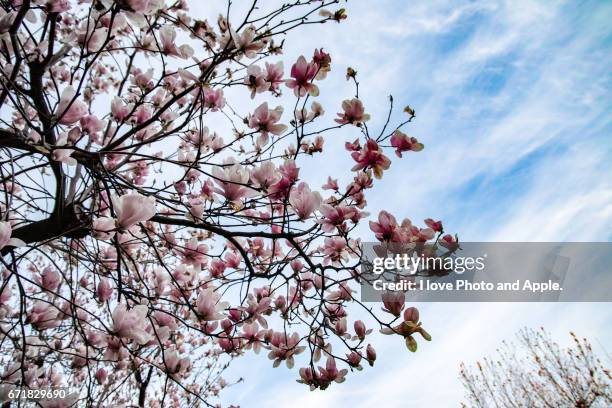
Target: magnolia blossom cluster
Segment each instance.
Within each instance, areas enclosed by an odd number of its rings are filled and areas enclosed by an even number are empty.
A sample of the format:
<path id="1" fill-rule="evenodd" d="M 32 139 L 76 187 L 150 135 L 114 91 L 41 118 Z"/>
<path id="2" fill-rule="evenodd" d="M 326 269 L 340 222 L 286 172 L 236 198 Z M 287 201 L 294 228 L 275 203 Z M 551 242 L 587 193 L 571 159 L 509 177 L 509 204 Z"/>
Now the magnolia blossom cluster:
<path id="1" fill-rule="evenodd" d="M 2 259 L 0 286 L 0 384 L 35 387 L 71 385 L 82 392 L 53 406 L 211 406 L 221 390 L 233 384 L 223 376 L 229 362 L 248 353 L 261 354 L 274 367 L 292 368 L 299 382 L 321 390 L 376 362 L 375 333 L 400 335 L 412 351 L 416 350 L 415 332 L 429 340 L 415 308 L 406 308 L 402 292 L 386 295 L 383 309 L 362 305 L 355 287 L 361 275 L 361 240 L 353 231 L 368 218 L 367 195 L 392 167 L 393 152 L 400 159 L 424 146 L 402 130 L 415 115 L 402 113 L 398 123 L 369 131 L 366 105 L 349 87 L 342 106 L 323 106 L 318 96 L 325 92 L 324 81 L 334 73 L 334 57 L 323 48 L 306 51 L 294 61 L 283 60 L 284 35 L 308 23 L 341 22 L 348 15 L 332 1 L 301 1 L 270 10 L 260 6 L 235 19 L 232 1 L 215 20 L 191 14 L 188 1 L 138 0 L 80 2 L 82 1 L 11 1 L 0 10 L 0 61 L 2 122 L 0 126 L 0 248 Z M 374 236 L 383 243 L 432 243 L 449 248 L 458 245 L 456 237 L 443 234 L 442 222 L 427 219 L 423 228 L 383 211 L 369 225 Z M 303 168 L 325 162 L 326 146 L 345 144 L 347 161 L 346 176 L 314 180 Z M 351 141 L 339 139 L 338 128 L 347 128 Z M 0 385 L 0 400 L 5 401 L 7 388 Z M 292 102 L 283 107 L 281 95 Z M 354 69 L 349 77 L 357 84 Z"/>

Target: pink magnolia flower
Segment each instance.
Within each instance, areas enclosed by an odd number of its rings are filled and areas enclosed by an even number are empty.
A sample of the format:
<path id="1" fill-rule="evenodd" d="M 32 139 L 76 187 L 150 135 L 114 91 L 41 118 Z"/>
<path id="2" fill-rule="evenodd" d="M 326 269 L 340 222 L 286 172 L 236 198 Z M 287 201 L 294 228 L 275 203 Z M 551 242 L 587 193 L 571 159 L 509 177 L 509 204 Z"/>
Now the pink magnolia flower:
<path id="1" fill-rule="evenodd" d="M 349 373 L 347 369 L 338 370 L 336 364 L 335 359 L 331 356 L 327 358 L 326 367 L 319 367 L 320 375 L 320 379 L 323 381 L 331 382 L 333 381 L 339 383 L 344 382 L 346 374 Z"/>
<path id="2" fill-rule="evenodd" d="M 98 239 L 102 240 L 106 240 L 110 239 L 115 235 L 116 225 L 115 219 L 108 217 L 99 217 L 94 220 L 92 224 L 93 236 Z"/>
<path id="3" fill-rule="evenodd" d="M 58 123 L 65 125 L 73 124 L 87 114 L 87 105 L 81 101 L 76 99 L 76 92 L 72 86 L 67 86 L 62 93 L 57 108 L 57 116 L 60 118 Z"/>
<path id="4" fill-rule="evenodd" d="M 187 44 L 182 45 L 178 47 L 176 45 L 176 32 L 173 26 L 169 25 L 164 25 L 159 31 L 160 40 L 161 44 L 161 51 L 166 54 L 171 56 L 175 56 L 179 57 L 183 59 L 191 58 L 193 56 L 194 52 L 193 48 Z"/>
<path id="5" fill-rule="evenodd" d="M 294 211 L 298 216 L 302 220 L 310 218 L 313 212 L 317 210 L 320 206 L 322 201 L 321 195 L 317 192 L 312 192 L 307 184 L 301 181 L 296 188 L 292 190 L 289 197 L 289 201 Z"/>
<path id="6" fill-rule="evenodd" d="M 117 222 L 120 227 L 124 229 L 127 229 L 140 222 L 146 221 L 153 217 L 156 213 L 156 199 L 151 196 L 147 197 L 135 192 L 126 194 L 120 197 L 114 196 L 112 198 L 113 207 L 114 211 L 117 216 Z"/>
<path id="7" fill-rule="evenodd" d="M 419 313 L 417 309 L 413 307 L 404 310 L 404 321 L 393 327 L 383 327 L 380 332 L 387 335 L 394 334 L 399 334 L 405 338 L 406 345 L 410 352 L 415 352 L 417 349 L 417 343 L 412 335 L 419 332 L 423 338 L 428 341 L 431 341 L 431 337 L 429 333 L 423 329 L 420 323 L 418 322 L 419 318 Z"/>
<path id="8" fill-rule="evenodd" d="M 235 206 L 241 205 L 241 200 L 254 195 L 255 191 L 248 187 L 249 173 L 246 169 L 232 158 L 227 158 L 224 162 L 225 167 L 215 166 L 212 171 L 213 176 L 215 177 L 214 182 L 220 187 L 213 190 L 222 195 Z"/>
<path id="9" fill-rule="evenodd" d="M 254 186 L 267 190 L 269 186 L 277 182 L 282 176 L 278 171 L 276 167 L 272 161 L 266 161 L 256 168 L 253 168 L 250 172 L 251 181 Z"/>
<path id="10" fill-rule="evenodd" d="M 284 66 L 282 60 L 279 63 L 273 64 L 266 62 L 266 69 L 265 80 L 269 85 L 270 91 L 277 93 L 279 92 L 279 86 L 283 81 L 282 77 L 283 77 Z"/>
<path id="11" fill-rule="evenodd" d="M 220 349 L 229 354 L 230 354 L 241 348 L 242 341 L 238 338 L 233 338 L 229 337 L 227 333 L 223 332 L 218 340 L 218 345 Z"/>
<path id="12" fill-rule="evenodd" d="M 48 291 L 55 291 L 58 287 L 61 281 L 61 277 L 59 273 L 52 267 L 48 266 L 49 267 L 44 268 L 41 274 L 41 284 L 44 289 Z"/>
<path id="13" fill-rule="evenodd" d="M 141 124 L 145 122 L 151 118 L 153 114 L 153 109 L 151 106 L 142 104 L 138 107 L 131 118 L 132 121 L 137 124 Z"/>
<path id="14" fill-rule="evenodd" d="M 345 142 L 345 150 L 353 152 L 361 150 L 361 145 L 359 141 L 359 139 L 356 139 L 352 142 Z"/>
<path id="15" fill-rule="evenodd" d="M 117 249 L 113 246 L 109 246 L 102 250 L 100 256 L 100 260 L 102 265 L 106 268 L 110 270 L 115 270 L 117 267 Z"/>
<path id="16" fill-rule="evenodd" d="M 125 360 L 126 360 L 129 354 L 128 350 L 123 346 L 124 341 L 118 337 L 112 336 L 108 336 L 106 342 L 106 349 L 104 355 L 105 360 L 120 362 L 120 365 Z"/>
<path id="17" fill-rule="evenodd" d="M 286 307 L 286 298 L 282 295 L 280 295 L 275 299 L 274 304 L 277 309 L 278 310 L 282 310 L 280 311 L 286 312 L 287 308 Z"/>
<path id="18" fill-rule="evenodd" d="M 148 26 L 148 23 L 145 17 L 146 16 L 154 14 L 160 9 L 165 6 L 165 2 L 158 0 L 125 0 L 126 5 L 127 5 L 125 13 L 133 25 L 142 29 Z"/>
<path id="19" fill-rule="evenodd" d="M 292 186 L 297 180 L 299 176 L 299 169 L 296 165 L 294 160 L 288 159 L 279 168 L 279 172 L 282 177 L 274 184 L 270 187 L 269 191 L 271 199 L 276 200 L 283 200 L 288 197 L 290 190 Z"/>
<path id="20" fill-rule="evenodd" d="M 191 265 L 195 267 L 200 268 L 207 263 L 206 255 L 208 251 L 208 246 L 205 244 L 199 244 L 195 237 L 187 241 L 184 247 L 178 249 L 182 256 L 182 262 L 187 265 Z"/>
<path id="21" fill-rule="evenodd" d="M 327 190 L 332 190 L 337 191 L 339 190 L 338 181 L 337 179 L 332 179 L 329 175 L 327 181 L 322 187 L 322 189 Z"/>
<path id="22" fill-rule="evenodd" d="M 351 100 L 344 100 L 342 104 L 343 112 L 336 115 L 340 118 L 335 119 L 336 122 L 342 124 L 350 124 L 357 125 L 370 119 L 370 115 L 364 113 L 364 108 L 362 103 L 358 98 L 354 98 Z"/>
<path id="23" fill-rule="evenodd" d="M 28 314 L 28 319 L 30 324 L 39 330 L 43 330 L 56 327 L 60 325 L 59 311 L 53 306 L 46 302 L 37 299 L 34 303 L 32 308 Z"/>
<path id="24" fill-rule="evenodd" d="M 313 117 L 317 117 L 322 116 L 325 112 L 321 104 L 315 101 L 313 101 L 311 105 L 311 108 Z"/>
<path id="25" fill-rule="evenodd" d="M 283 164 L 279 166 L 279 172 L 282 174 L 283 178 L 286 178 L 292 182 L 296 181 L 299 176 L 299 169 L 296 165 L 295 161 L 291 159 L 287 159 Z"/>
<path id="26" fill-rule="evenodd" d="M 23 189 L 19 186 L 20 185 L 7 180 L 0 184 L 0 191 L 5 191 L 9 193 L 14 194 L 20 193 Z"/>
<path id="27" fill-rule="evenodd" d="M 360 151 L 352 152 L 351 157 L 358 163 L 350 170 L 355 171 L 367 168 L 371 168 L 373 171 L 376 178 L 381 179 L 384 170 L 387 170 L 390 166 L 391 162 L 383 153 L 377 143 L 373 139 L 369 139 L 364 147 Z"/>
<path id="28" fill-rule="evenodd" d="M 61 162 L 67 165 L 72 166 L 76 166 L 77 162 L 75 158 L 71 157 L 74 152 L 74 149 L 68 149 L 54 148 L 53 151 L 52 156 L 55 161 Z M 68 134 L 62 133 L 56 142 L 56 147 L 64 146 L 67 145 Z"/>
<path id="29" fill-rule="evenodd" d="M 250 65 L 247 69 L 247 74 L 245 78 L 244 82 L 251 91 L 251 100 L 255 97 L 256 93 L 261 93 L 266 91 L 270 88 L 270 84 L 266 80 L 265 76 L 260 67 L 255 65 Z"/>
<path id="30" fill-rule="evenodd" d="M 214 259 L 211 263 L 209 269 L 209 271 L 212 277 L 217 278 L 223 277 L 224 272 L 227 266 L 225 262 L 223 260 L 219 259 Z"/>
<path id="31" fill-rule="evenodd" d="M 163 295 L 167 294 L 169 289 L 172 289 L 170 284 L 171 280 L 171 275 L 166 269 L 162 268 L 155 268 L 153 271 L 153 275 L 152 279 L 154 283 L 155 290 L 158 295 Z M 156 316 L 157 311 L 154 315 Z"/>
<path id="32" fill-rule="evenodd" d="M 421 242 L 425 242 L 435 237 L 435 232 L 433 229 L 429 228 L 418 229 L 417 227 L 413 227 L 413 232 L 415 228 L 416 230 L 414 234 L 413 234 L 416 239 L 416 241 Z"/>
<path id="33" fill-rule="evenodd" d="M 169 313 L 162 311 L 157 311 L 153 313 L 157 325 L 161 326 L 166 327 L 173 331 L 178 328 L 177 320 Z"/>
<path id="34" fill-rule="evenodd" d="M 380 241 L 401 241 L 401 232 L 394 216 L 384 210 L 379 213 L 378 218 L 378 222 L 370 221 L 369 224 L 370 228 L 375 234 L 376 238 Z"/>
<path id="35" fill-rule="evenodd" d="M 333 232 L 336 227 L 344 229 L 345 220 L 354 219 L 357 215 L 357 210 L 353 207 L 340 205 L 335 207 L 328 204 L 324 204 L 319 208 L 324 218 L 316 222 L 321 224 L 323 232 Z"/>
<path id="36" fill-rule="evenodd" d="M 326 237 L 324 241 L 323 253 L 325 258 L 324 259 L 324 265 L 328 265 L 331 264 L 337 266 L 344 262 L 348 261 L 349 254 L 347 244 L 345 239 L 341 237 L 336 236 L 334 237 Z"/>
<path id="37" fill-rule="evenodd" d="M 163 352 L 163 362 L 167 373 L 174 379 L 183 378 L 187 377 L 191 369 L 191 362 L 189 357 L 182 357 L 181 359 L 174 346 L 172 348 Z"/>
<path id="38" fill-rule="evenodd" d="M 80 124 L 82 131 L 90 134 L 94 134 L 100 132 L 104 129 L 106 123 L 102 120 L 98 119 L 95 115 L 88 115 L 80 118 Z"/>
<path id="39" fill-rule="evenodd" d="M 314 115 L 308 112 L 308 109 L 304 107 L 305 108 L 297 109 L 294 112 L 294 116 L 295 118 L 300 124 L 308 122 L 314 118 Z M 307 143 L 304 140 L 303 143 Z"/>
<path id="40" fill-rule="evenodd" d="M 322 80 L 326 78 L 328 72 L 331 71 L 331 57 L 329 53 L 324 52 L 322 48 L 320 49 L 315 49 L 313 57 L 313 62 L 317 64 L 319 68 L 319 71 L 316 76 L 316 80 Z"/>
<path id="41" fill-rule="evenodd" d="M 126 30 L 129 24 L 127 18 L 122 12 L 111 17 L 107 14 L 103 15 L 100 20 L 100 23 L 104 26 L 111 29 L 112 35 L 123 35 L 122 31 Z"/>
<path id="42" fill-rule="evenodd" d="M 403 292 L 395 291 L 387 291 L 382 294 L 382 299 L 384 307 L 382 310 L 391 314 L 395 316 L 399 316 L 401 312 L 404 307 L 405 301 L 405 295 Z"/>
<path id="43" fill-rule="evenodd" d="M 71 9 L 70 2 L 67 0 L 48 0 L 46 4 L 46 8 L 48 13 L 59 13 L 67 11 Z"/>
<path id="44" fill-rule="evenodd" d="M 125 104 L 121 98 L 115 95 L 111 103 L 111 114 L 117 121 L 122 122 L 128 118 L 133 108 L 133 104 Z"/>
<path id="45" fill-rule="evenodd" d="M 307 153 L 312 155 L 312 154 L 323 151 L 324 140 L 322 136 L 318 135 L 315 138 L 314 142 L 310 145 L 306 145 L 302 144 L 302 149 L 307 152 Z"/>
<path id="46" fill-rule="evenodd" d="M 196 309 L 199 319 L 205 321 L 212 321 L 219 320 L 224 318 L 223 311 L 229 307 L 229 303 L 224 301 L 220 302 L 221 295 L 214 291 L 213 287 L 208 287 L 208 288 L 201 290 L 196 301 Z"/>
<path id="47" fill-rule="evenodd" d="M 180 284 L 187 286 L 191 285 L 194 281 L 196 277 L 196 273 L 195 269 L 191 266 L 186 266 L 181 264 L 176 267 L 177 268 L 173 271 L 172 275 L 176 281 Z"/>
<path id="48" fill-rule="evenodd" d="M 104 302 L 110 299 L 113 293 L 113 289 L 109 281 L 105 278 L 101 278 L 99 283 L 97 286 L 96 291 L 96 295 L 98 299 L 100 302 Z"/>
<path id="49" fill-rule="evenodd" d="M 283 332 L 273 332 L 270 342 L 270 351 L 268 355 L 269 359 L 274 360 L 273 367 L 278 367 L 283 360 L 285 360 L 287 367 L 291 369 L 294 365 L 294 357 L 292 356 L 299 354 L 305 350 L 305 346 L 298 346 L 300 338 L 297 332 L 290 335 Z"/>
<path id="50" fill-rule="evenodd" d="M 151 7 L 151 3 L 155 3 L 155 0 L 126 0 L 127 5 L 131 8 L 131 10 L 137 13 L 144 13 L 148 12 Z"/>
<path id="51" fill-rule="evenodd" d="M 128 175 L 132 182 L 136 185 L 143 185 L 149 173 L 149 163 L 143 160 L 140 160 L 129 163 L 127 167 L 129 170 Z"/>
<path id="52" fill-rule="evenodd" d="M 154 339 L 147 330 L 148 324 L 147 315 L 148 309 L 146 305 L 138 305 L 129 310 L 125 304 L 121 303 L 117 305 L 112 314 L 113 324 L 113 329 L 116 335 L 122 338 L 130 339 L 141 345 L 143 345 Z"/>
<path id="53" fill-rule="evenodd" d="M 390 140 L 392 146 L 396 148 L 395 152 L 398 157 L 402 158 L 402 152 L 407 151 L 413 151 L 417 152 L 422 150 L 425 146 L 423 144 L 419 143 L 417 139 L 413 137 L 409 137 L 405 134 L 398 130 L 396 130 Z"/>
<path id="54" fill-rule="evenodd" d="M 307 62 L 304 56 L 300 56 L 295 64 L 294 63 L 291 69 L 291 77 L 293 78 L 286 81 L 286 86 L 294 91 L 295 96 L 302 97 L 308 93 L 312 96 L 318 96 L 319 90 L 317 86 L 312 83 L 312 81 L 315 77 L 319 68 L 317 64 L 313 62 Z"/>
<path id="55" fill-rule="evenodd" d="M 247 302 L 247 306 L 242 308 L 246 315 L 250 317 L 246 320 L 250 322 L 255 320 L 265 328 L 269 327 L 268 326 L 267 322 L 263 315 L 268 315 L 272 312 L 271 301 L 271 297 L 262 297 L 256 298 L 253 294 L 249 294 Z"/>
<path id="56" fill-rule="evenodd" d="M 189 199 L 188 204 L 188 210 L 187 217 L 196 221 L 204 219 L 205 204 L 203 200 L 199 199 Z"/>
<path id="57" fill-rule="evenodd" d="M 264 47 L 264 43 L 261 41 L 255 41 L 254 39 L 257 33 L 255 28 L 252 24 L 243 30 L 240 34 L 236 33 L 233 29 L 230 29 L 230 35 L 233 42 L 237 50 L 241 51 L 246 57 L 251 59 L 256 57 L 258 52 Z"/>
<path id="58" fill-rule="evenodd" d="M 74 127 L 68 132 L 67 137 L 67 141 L 68 141 L 73 145 L 79 142 L 82 137 L 83 136 L 80 128 L 78 127 Z"/>
<path id="59" fill-rule="evenodd" d="M 168 102 L 168 92 L 163 88 L 157 88 L 157 89 L 151 98 L 151 103 L 156 106 L 160 106 L 167 102 Z"/>
<path id="60" fill-rule="evenodd" d="M 131 82 L 141 89 L 145 90 L 148 89 L 152 89 L 154 85 L 151 79 L 152 79 L 154 72 L 155 71 L 151 68 L 144 72 L 137 68 L 135 68 L 132 73 Z"/>
<path id="61" fill-rule="evenodd" d="M 305 384 L 310 385 L 310 389 L 311 391 L 315 390 L 317 385 L 320 383 L 319 378 L 319 374 L 315 371 L 313 371 L 311 367 L 305 367 L 299 369 L 300 379 L 296 381 Z"/>
<path id="62" fill-rule="evenodd" d="M 429 218 L 428 218 L 424 220 L 424 221 L 427 226 L 432 229 L 436 232 L 442 232 L 443 230 L 443 226 L 442 221 L 434 221 L 433 219 Z"/>
<path id="63" fill-rule="evenodd" d="M 187 183 L 184 181 L 179 181 L 181 182 L 176 182 L 174 183 L 174 187 L 177 192 L 179 195 L 183 195 L 186 194 L 187 190 Z"/>
<path id="64" fill-rule="evenodd" d="M 203 92 L 204 96 L 204 106 L 211 109 L 212 112 L 215 112 L 221 109 L 225 106 L 225 99 L 223 96 L 223 89 L 218 89 L 214 90 L 209 88 L 204 88 Z"/>
<path id="65" fill-rule="evenodd" d="M 229 268 L 238 269 L 242 261 L 242 259 L 238 253 L 234 252 L 229 252 L 225 254 L 224 260 L 225 262 Z"/>
<path id="66" fill-rule="evenodd" d="M 92 53 L 99 51 L 102 47 L 108 37 L 108 30 L 105 26 L 91 31 L 87 32 L 85 27 L 84 33 L 80 36 L 81 43 L 86 43 L 86 50 Z"/>
<path id="67" fill-rule="evenodd" d="M 248 240 L 249 248 L 249 252 L 255 257 L 264 258 L 270 255 L 272 252 L 266 249 L 265 241 L 260 237 Z"/>
<path id="68" fill-rule="evenodd" d="M 4 221 L 0 221 L 0 249 L 1 249 L 7 246 L 19 247 L 26 246 L 25 242 L 20 239 L 16 238 L 11 238 L 12 232 L 12 227 L 10 223 Z"/>
<path id="69" fill-rule="evenodd" d="M 450 250 L 454 250 L 458 248 L 459 244 L 456 238 L 449 234 L 447 234 L 442 237 L 440 241 L 440 245 Z"/>
<path id="70" fill-rule="evenodd" d="M 347 282 L 341 282 L 337 287 L 337 289 L 329 293 L 327 297 L 328 300 L 336 302 L 339 301 L 349 301 L 353 299 L 352 293 L 354 292 L 349 286 Z"/>
<path id="71" fill-rule="evenodd" d="M 279 106 L 272 110 L 268 108 L 267 102 L 263 102 L 254 112 L 254 114 L 249 116 L 248 121 L 249 128 L 255 129 L 261 133 L 260 138 L 258 138 L 258 146 L 265 146 L 268 142 L 268 133 L 271 133 L 275 135 L 279 135 L 287 129 L 286 125 L 276 123 L 280 120 L 280 118 L 283 112 L 283 108 Z"/>
<path id="72" fill-rule="evenodd" d="M 336 321 L 336 323 L 333 328 L 337 335 L 340 336 L 350 338 L 350 337 L 347 332 L 347 323 L 346 318 L 342 318 L 342 319 Z"/>
<path id="73" fill-rule="evenodd" d="M 262 345 L 264 340 L 264 330 L 259 330 L 259 326 L 257 322 L 254 322 L 249 324 L 245 324 L 242 328 L 243 331 L 241 336 L 246 340 L 246 349 L 250 349 L 252 348 L 255 353 L 259 354 Z"/>

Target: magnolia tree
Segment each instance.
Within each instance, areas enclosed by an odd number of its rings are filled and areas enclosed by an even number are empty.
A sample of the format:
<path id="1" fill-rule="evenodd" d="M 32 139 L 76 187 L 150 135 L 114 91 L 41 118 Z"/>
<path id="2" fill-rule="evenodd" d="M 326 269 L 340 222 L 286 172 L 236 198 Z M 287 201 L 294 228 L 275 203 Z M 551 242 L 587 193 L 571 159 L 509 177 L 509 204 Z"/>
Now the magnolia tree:
<path id="1" fill-rule="evenodd" d="M 0 13 L 0 153 L 0 245 L 2 264 L 0 289 L 0 397 L 5 398 L 10 387 L 75 386 L 79 391 L 69 399 L 45 402 L 46 406 L 207 406 L 227 383 L 220 374 L 231 360 L 244 354 L 263 352 L 273 366 L 296 367 L 298 381 L 312 388 L 324 389 L 367 364 L 373 366 L 377 355 L 368 337 L 373 329 L 404 337 L 410 349 L 415 350 L 415 332 L 428 339 L 415 308 L 405 308 L 403 293 L 384 294 L 384 309 L 361 303 L 354 292 L 360 277 L 360 241 L 353 232 L 366 215 L 366 194 L 391 166 L 391 156 L 422 149 L 420 142 L 400 131 L 415 115 L 406 107 L 403 122 L 370 131 L 354 69 L 346 72 L 357 93 L 338 106 L 323 107 L 317 100 L 321 86 L 332 66 L 332 57 L 321 48 L 291 61 L 282 61 L 285 34 L 304 25 L 343 21 L 347 14 L 332 1 L 293 1 L 265 11 L 254 0 L 238 18 L 230 0 L 215 22 L 189 12 L 186 1 L 138 0 L 15 0 L 2 2 Z M 369 225 L 379 241 L 418 245 L 427 242 L 453 246 L 457 239 L 442 233 L 442 223 L 428 219 L 423 229 L 383 211 Z M 333 177 L 308 185 L 299 169 L 305 162 L 323 160 L 324 143 L 340 143 L 333 133 L 346 126 L 354 135 L 345 147 L 354 165 L 346 169 L 352 180 L 343 186 Z M 249 102 L 259 93 L 269 101 L 259 104 Z M 292 100 L 285 110 L 273 100 Z M 349 318 L 349 312 L 368 318 Z"/>

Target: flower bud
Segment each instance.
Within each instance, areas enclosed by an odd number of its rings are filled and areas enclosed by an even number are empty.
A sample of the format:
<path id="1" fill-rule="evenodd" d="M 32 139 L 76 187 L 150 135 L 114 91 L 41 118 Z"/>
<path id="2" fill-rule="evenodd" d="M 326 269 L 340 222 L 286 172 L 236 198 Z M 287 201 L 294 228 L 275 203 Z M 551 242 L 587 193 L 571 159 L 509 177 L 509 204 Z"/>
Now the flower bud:
<path id="1" fill-rule="evenodd" d="M 347 355 L 348 364 L 354 367 L 360 366 L 359 365 L 362 358 L 360 354 L 354 351 Z"/>
<path id="2" fill-rule="evenodd" d="M 96 294 L 99 300 L 99 301 L 104 302 L 110 299 L 113 293 L 113 289 L 110 284 L 107 278 L 102 278 L 99 283 L 96 289 Z"/>
<path id="3" fill-rule="evenodd" d="M 359 320 L 356 320 L 354 324 L 354 328 L 357 336 L 360 340 L 364 340 L 366 333 L 366 327 L 363 321 Z"/>
<path id="4" fill-rule="evenodd" d="M 233 323 L 228 319 L 226 319 L 221 322 L 221 326 L 224 331 L 228 334 L 230 334 L 233 326 Z"/>
<path id="5" fill-rule="evenodd" d="M 281 295 L 276 298 L 274 303 L 277 309 L 283 310 L 284 309 L 286 305 L 286 301 L 285 297 Z"/>
<path id="6" fill-rule="evenodd" d="M 373 366 L 376 359 L 376 353 L 375 349 L 369 343 L 366 349 L 366 358 L 371 367 L 372 366 Z"/>
<path id="7" fill-rule="evenodd" d="M 107 373 L 105 369 L 103 368 L 99 368 L 101 369 L 98 369 L 95 375 L 95 377 L 99 384 L 103 384 L 106 381 L 107 377 Z"/>
<path id="8" fill-rule="evenodd" d="M 235 322 L 237 322 L 241 320 L 241 311 L 237 309 L 229 309 L 228 313 L 229 315 L 229 319 L 230 319 Z"/>
<path id="9" fill-rule="evenodd" d="M 404 321 L 410 321 L 414 323 L 418 323 L 419 319 L 419 314 L 418 309 L 414 307 L 409 307 L 411 308 L 407 308 L 404 312 Z"/>

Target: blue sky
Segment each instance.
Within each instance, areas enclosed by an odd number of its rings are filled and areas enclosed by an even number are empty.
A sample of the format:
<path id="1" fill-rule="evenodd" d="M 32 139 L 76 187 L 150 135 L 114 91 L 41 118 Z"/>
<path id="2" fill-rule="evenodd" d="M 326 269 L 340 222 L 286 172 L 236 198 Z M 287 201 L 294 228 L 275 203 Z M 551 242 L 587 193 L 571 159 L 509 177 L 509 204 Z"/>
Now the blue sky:
<path id="1" fill-rule="evenodd" d="M 369 128 L 379 127 L 385 116 L 387 95 L 392 92 L 399 107 L 409 104 L 417 110 L 417 119 L 406 130 L 425 144 L 424 151 L 396 161 L 368 198 L 371 213 L 384 209 L 418 222 L 427 217 L 445 220 L 446 229 L 469 241 L 609 241 L 612 237 L 612 33 L 612 2 L 456 1 L 386 1 L 354 1 L 347 4 L 349 19 L 340 25 L 311 26 L 287 38 L 286 66 L 300 54 L 310 55 L 315 47 L 323 47 L 332 54 L 334 69 L 322 87 L 320 100 L 330 116 L 353 91 L 343 78 L 346 66 L 353 66 L 359 73 L 362 100 L 373 117 Z M 287 406 L 366 407 L 375 404 L 393 407 L 458 406 L 463 394 L 457 375 L 460 361 L 470 362 L 492 353 L 498 344 L 524 326 L 545 326 L 563 344 L 570 329 L 590 338 L 601 352 L 612 347 L 612 308 L 607 304 L 421 304 L 422 318 L 435 339 L 413 355 L 407 353 L 401 339 L 379 336 L 374 339 L 381 358 L 377 365 L 324 392 L 312 392 L 295 382 L 297 372 L 274 368 L 264 357 L 247 356 L 234 364 L 227 374 L 228 381 L 243 376 L 247 381 L 226 391 L 221 401 L 249 407 Z M 342 144 L 356 137 L 348 129 L 326 140 L 327 154 L 334 159 L 310 168 L 307 175 L 315 185 L 324 183 L 327 174 L 343 174 L 351 164 Z M 364 227 L 360 234 L 366 241 L 372 234 Z"/>

